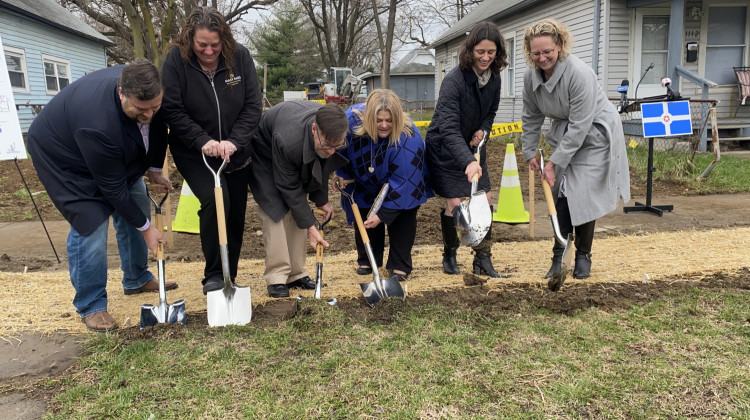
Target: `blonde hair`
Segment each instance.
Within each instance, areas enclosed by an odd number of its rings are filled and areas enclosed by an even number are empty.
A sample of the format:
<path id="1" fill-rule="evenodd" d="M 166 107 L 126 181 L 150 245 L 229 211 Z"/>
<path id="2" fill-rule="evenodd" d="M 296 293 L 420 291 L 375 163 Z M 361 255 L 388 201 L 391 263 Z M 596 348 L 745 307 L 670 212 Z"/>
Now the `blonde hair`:
<path id="1" fill-rule="evenodd" d="M 413 135 L 412 123 L 408 116 L 404 112 L 398 97 L 394 92 L 388 89 L 376 89 L 369 94 L 366 101 L 364 114 L 355 109 L 354 111 L 359 117 L 362 123 L 354 129 L 354 134 L 358 136 L 362 136 L 366 135 L 375 140 L 378 138 L 377 129 L 377 115 L 379 111 L 384 110 L 390 112 L 392 120 L 392 130 L 388 140 L 390 145 L 398 144 L 400 138 L 403 133 Z"/>
<path id="2" fill-rule="evenodd" d="M 543 36 L 550 36 L 554 43 L 560 46 L 560 51 L 557 58 L 562 61 L 570 55 L 570 48 L 572 47 L 573 39 L 568 29 L 562 24 L 552 19 L 542 19 L 526 29 L 524 33 L 524 41 L 523 45 L 526 60 L 530 67 L 537 68 L 533 60 L 530 49 L 530 43 L 532 39 Z"/>

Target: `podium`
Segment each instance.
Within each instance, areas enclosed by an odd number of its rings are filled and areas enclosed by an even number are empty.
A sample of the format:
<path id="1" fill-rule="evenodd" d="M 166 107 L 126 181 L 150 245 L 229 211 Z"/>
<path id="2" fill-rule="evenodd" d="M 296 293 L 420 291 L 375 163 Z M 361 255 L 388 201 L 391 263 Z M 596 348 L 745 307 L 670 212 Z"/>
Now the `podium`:
<path id="1" fill-rule="evenodd" d="M 673 209 L 673 205 L 652 205 L 651 196 L 652 198 L 652 191 L 653 173 L 656 169 L 653 165 L 653 144 L 654 138 L 649 136 L 648 141 L 648 152 L 647 175 L 647 181 L 646 204 L 635 201 L 635 206 L 626 206 L 622 209 L 625 213 L 646 211 L 657 215 L 661 217 L 663 215 L 663 211 L 667 211 L 671 212 Z"/>

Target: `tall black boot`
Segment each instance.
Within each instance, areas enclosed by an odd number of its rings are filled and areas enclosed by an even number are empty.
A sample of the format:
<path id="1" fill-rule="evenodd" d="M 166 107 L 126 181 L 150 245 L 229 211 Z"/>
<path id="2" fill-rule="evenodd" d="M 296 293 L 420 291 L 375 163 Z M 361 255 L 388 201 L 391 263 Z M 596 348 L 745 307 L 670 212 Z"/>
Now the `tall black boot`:
<path id="1" fill-rule="evenodd" d="M 494 268 L 491 260 L 492 226 L 490 223 L 490 227 L 485 237 L 477 246 L 473 248 L 475 254 L 473 262 L 473 272 L 477 275 L 485 274 L 493 278 L 508 278 L 508 276 L 500 275 Z"/>
<path id="2" fill-rule="evenodd" d="M 595 227 L 595 221 L 594 221 L 575 227 L 575 245 L 576 249 L 575 262 L 575 266 L 573 272 L 573 277 L 577 279 L 584 279 L 590 277 L 591 261 L 591 251 Z"/>
<path id="3" fill-rule="evenodd" d="M 460 274 L 456 259 L 456 252 L 460 245 L 460 243 L 453 217 L 445 215 L 445 208 L 440 211 L 441 225 L 444 244 L 443 261 L 442 261 L 445 274 Z"/>
<path id="4" fill-rule="evenodd" d="M 554 244 L 553 249 L 552 265 L 547 273 L 544 278 L 548 279 L 552 278 L 555 273 L 561 273 L 561 266 L 563 253 L 565 248 L 562 246 L 555 240 Z"/>

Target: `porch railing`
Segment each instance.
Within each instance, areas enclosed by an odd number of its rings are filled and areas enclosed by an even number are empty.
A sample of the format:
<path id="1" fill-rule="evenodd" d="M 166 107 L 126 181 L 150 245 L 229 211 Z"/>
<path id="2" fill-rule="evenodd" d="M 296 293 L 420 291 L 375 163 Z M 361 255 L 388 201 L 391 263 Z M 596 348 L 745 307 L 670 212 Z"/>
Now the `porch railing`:
<path id="1" fill-rule="evenodd" d="M 709 96 L 709 88 L 717 86 L 718 84 L 712 81 L 702 77 L 695 73 L 680 65 L 676 65 L 675 70 L 679 76 L 693 83 L 701 88 L 701 100 L 708 100 Z M 707 137 L 707 127 L 704 126 L 703 131 L 702 131 L 699 144 L 699 151 L 706 151 L 708 138 Z M 705 107 L 701 107 L 701 121 L 705 121 L 708 115 L 708 109 Z"/>

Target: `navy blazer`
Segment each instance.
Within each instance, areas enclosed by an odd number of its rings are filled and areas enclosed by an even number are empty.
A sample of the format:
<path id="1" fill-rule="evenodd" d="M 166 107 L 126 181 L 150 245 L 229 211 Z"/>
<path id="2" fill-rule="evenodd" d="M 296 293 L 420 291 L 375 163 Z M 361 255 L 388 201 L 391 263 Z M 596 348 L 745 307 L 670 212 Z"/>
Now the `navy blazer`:
<path id="1" fill-rule="evenodd" d="M 151 121 L 148 155 L 136 121 L 129 118 L 123 111 L 117 88 L 117 80 L 124 66 L 117 66 L 96 71 L 83 77 L 61 90 L 32 122 L 28 134 L 28 150 L 39 177 L 52 201 L 65 218 L 80 235 L 89 235 L 115 211 L 134 227 L 144 226 L 149 215 L 144 215 L 129 193 L 130 187 L 143 176 L 148 167 L 162 167 L 166 151 L 166 128 L 159 111 Z"/>

